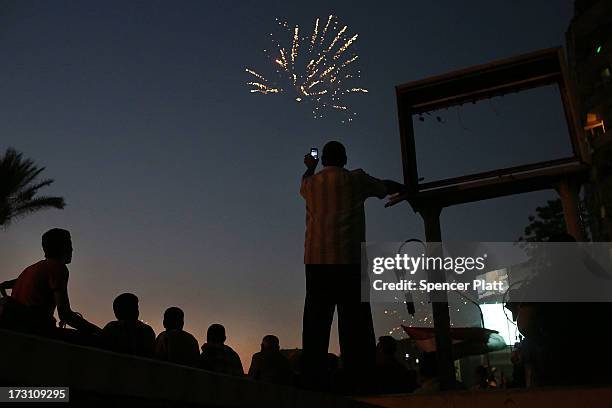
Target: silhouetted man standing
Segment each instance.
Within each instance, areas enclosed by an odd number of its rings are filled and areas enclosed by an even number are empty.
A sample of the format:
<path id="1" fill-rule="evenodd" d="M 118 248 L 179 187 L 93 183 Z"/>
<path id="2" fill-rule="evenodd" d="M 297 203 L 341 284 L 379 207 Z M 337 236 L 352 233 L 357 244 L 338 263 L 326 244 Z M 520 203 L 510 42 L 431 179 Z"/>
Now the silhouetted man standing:
<path id="1" fill-rule="evenodd" d="M 347 158 L 344 146 L 335 140 L 324 145 L 322 157 L 323 169 L 315 174 L 318 160 L 309 154 L 303 159 L 307 169 L 302 179 L 300 192 L 306 202 L 306 230 L 304 259 L 306 276 L 306 295 L 303 319 L 303 376 L 306 387 L 325 388 L 328 382 L 326 365 L 330 334 L 334 311 L 337 305 L 339 338 L 343 366 L 353 387 L 365 387 L 368 383 L 367 374 L 373 370 L 375 359 L 375 339 L 369 302 L 361 302 L 361 243 L 365 241 L 365 220 L 364 201 L 370 197 L 382 198 L 402 190 L 402 184 L 387 180 L 380 180 L 370 176 L 360 169 L 350 171 L 345 169 Z"/>

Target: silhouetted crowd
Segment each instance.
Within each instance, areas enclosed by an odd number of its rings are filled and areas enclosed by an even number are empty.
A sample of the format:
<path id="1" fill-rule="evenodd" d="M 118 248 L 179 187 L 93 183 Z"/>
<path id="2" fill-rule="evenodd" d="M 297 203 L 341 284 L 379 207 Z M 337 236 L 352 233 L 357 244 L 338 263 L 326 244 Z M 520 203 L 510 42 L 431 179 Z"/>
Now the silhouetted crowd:
<path id="1" fill-rule="evenodd" d="M 184 330 L 184 311 L 177 307 L 168 307 L 163 316 L 163 325 L 165 330 L 156 336 L 152 327 L 139 319 L 139 298 L 133 293 L 123 293 L 115 298 L 112 305 L 116 320 L 110 322 L 100 329 L 71 308 L 68 292 L 69 273 L 66 265 L 71 262 L 73 249 L 70 233 L 62 229 L 52 229 L 43 234 L 42 245 L 46 258 L 26 268 L 17 278 L 0 284 L 0 328 L 7 329 L 83 345 L 98 347 L 110 351 L 135 356 L 151 358 L 228 375 L 242 377 L 245 373 L 239 356 L 226 342 L 226 330 L 222 324 L 213 324 L 207 329 L 206 340 L 200 349 L 197 339 L 191 334 Z M 279 339 L 273 335 L 267 335 L 262 339 L 261 350 L 253 355 L 247 376 L 253 380 L 284 385 L 305 385 L 301 377 L 304 364 L 301 351 L 294 352 L 288 357 L 280 349 Z M 392 337 L 382 336 L 377 347 L 376 371 L 372 373 L 372 381 L 377 378 L 376 386 L 369 388 L 367 392 L 410 392 L 417 388 L 415 371 L 406 369 L 396 358 L 396 342 Z M 316 373 L 327 391 L 354 392 L 354 388 L 349 388 L 350 378 L 349 368 L 344 369 L 338 357 L 329 353 L 326 367 Z M 60 320 L 58 324 L 54 316 L 56 310 Z"/>
<path id="2" fill-rule="evenodd" d="M 157 359 L 177 364 L 200 368 L 210 371 L 233 376 L 245 376 L 241 361 L 237 353 L 227 344 L 225 327 L 220 324 L 212 324 L 207 331 L 206 341 L 200 349 L 197 339 L 191 334 L 184 330 L 184 313 L 179 307 L 171 307 L 166 310 L 163 317 L 163 325 L 165 330 L 156 337 L 153 328 L 139 319 L 139 300 L 135 294 L 125 293 L 118 296 L 112 304 L 116 320 L 108 323 L 101 331 L 98 344 L 103 348 L 115 352 Z M 288 359 L 280 353 L 279 341 L 276 336 L 268 335 L 263 338 L 260 352 L 255 354 L 248 375 L 252 379 L 276 383 L 289 383 L 293 376 Z"/>
<path id="3" fill-rule="evenodd" d="M 71 308 L 68 292 L 69 273 L 66 265 L 71 262 L 73 249 L 70 233 L 62 229 L 52 229 L 43 234 L 41 243 L 46 258 L 28 267 L 15 279 L 0 283 L 0 328 L 13 330 L 83 345 L 99 347 L 108 351 L 155 359 L 233 376 L 246 376 L 239 356 L 226 342 L 226 330 L 222 324 L 213 324 L 207 329 L 206 340 L 200 349 L 197 339 L 184 329 L 184 311 L 177 307 L 168 307 L 163 316 L 164 331 L 156 336 L 153 328 L 139 319 L 139 298 L 131 293 L 124 293 L 116 297 L 112 305 L 116 320 L 110 322 L 100 329 Z M 306 349 L 281 351 L 278 337 L 267 334 L 262 340 L 260 351 L 253 355 L 247 375 L 252 380 L 285 385 L 295 385 L 310 389 L 351 394 L 362 393 L 421 393 L 436 392 L 440 390 L 435 353 L 424 353 L 421 357 L 418 375 L 415 369 L 408 369 L 398 357 L 396 340 L 389 336 L 380 336 L 370 370 L 365 373 L 355 368 L 360 359 L 369 360 L 362 356 L 351 354 L 352 360 L 343 355 L 341 359 L 327 351 L 327 339 L 320 344 L 325 356 L 322 363 L 312 364 L 313 357 Z M 514 352 L 513 359 L 516 370 L 512 386 L 524 386 L 530 382 L 520 375 L 529 371 L 525 367 L 536 367 L 540 379 L 545 377 L 541 367 L 552 367 L 552 364 L 534 364 L 548 355 L 538 348 L 532 337 Z M 479 367 L 476 374 L 478 389 L 492 388 L 491 382 L 486 369 Z M 340 345 L 343 352 L 349 340 L 346 336 Z M 54 316 L 56 310 L 60 320 L 58 324 Z"/>
<path id="4" fill-rule="evenodd" d="M 184 313 L 179 307 L 170 307 L 164 312 L 163 323 L 165 330 L 156 336 L 151 326 L 139 320 L 139 308 L 137 295 L 125 293 L 118 296 L 112 304 L 116 320 L 108 323 L 101 331 L 99 336 L 100 346 L 111 351 L 144 357 L 154 358 L 172 363 L 194 367 L 222 374 L 241 377 L 245 375 L 239 355 L 226 342 L 226 331 L 222 324 L 213 324 L 207 329 L 206 341 L 199 351 L 198 342 L 193 335 L 184 330 Z M 261 350 L 253 355 L 247 375 L 251 380 L 290 386 L 301 385 L 300 376 L 302 364 L 300 350 L 296 351 L 290 358 L 281 352 L 278 336 L 267 335 L 262 338 Z M 372 377 L 372 381 L 376 381 L 376 386 L 371 391 L 390 393 L 411 392 L 418 388 L 416 371 L 407 369 L 396 357 L 397 343 L 395 339 L 389 336 L 381 336 L 377 348 L 376 371 Z M 328 380 L 328 390 L 333 391 L 341 391 L 347 388 L 346 380 L 338 357 L 329 353 L 327 371 L 319 374 Z"/>
<path id="5" fill-rule="evenodd" d="M 109 351 L 160 360 L 232 376 L 248 376 L 251 380 L 348 394 L 363 393 L 427 393 L 440 391 L 436 353 L 425 353 L 420 356 L 419 373 L 406 367 L 398 357 L 396 340 L 389 336 L 380 336 L 371 370 L 365 374 L 354 369 L 347 361 L 327 352 L 327 338 L 323 345 L 326 357 L 314 372 L 309 360 L 312 355 L 303 350 L 281 351 L 278 337 L 272 335 L 263 336 L 260 352 L 253 354 L 249 370 L 245 373 L 239 356 L 226 342 L 226 330 L 222 324 L 213 324 L 207 329 L 206 340 L 200 349 L 197 339 L 184 329 L 184 311 L 177 307 L 168 307 L 163 316 L 164 331 L 156 336 L 153 328 L 139 319 L 139 298 L 131 293 L 123 293 L 115 298 L 112 305 L 116 320 L 110 322 L 100 329 L 71 308 L 68 293 L 68 270 L 66 266 L 72 259 L 72 243 L 69 231 L 53 229 L 44 233 L 41 241 L 46 258 L 28 267 L 15 279 L 0 283 L 0 328 L 7 329 L 104 349 Z M 513 379 L 505 387 L 521 387 L 535 385 L 606 383 L 611 376 L 605 372 L 609 366 L 604 354 L 594 351 L 591 359 L 574 363 L 577 369 L 570 374 L 565 370 L 565 382 L 558 379 L 563 372 L 562 365 L 570 365 L 561 358 L 570 345 L 562 342 L 563 332 L 558 330 L 562 325 L 555 320 L 555 311 L 564 310 L 563 317 L 573 313 L 577 318 L 592 315 L 589 321 L 594 325 L 609 315 L 609 308 L 590 304 L 523 304 L 519 310 L 519 324 L 523 324 L 527 336 L 511 355 L 514 368 Z M 478 366 L 475 375 L 477 380 L 476 389 L 497 388 L 488 367 Z M 595 361 L 595 354 L 604 362 L 601 370 L 591 369 L 591 378 L 584 373 L 590 361 Z M 58 324 L 54 316 L 56 310 L 60 320 Z M 317 378 L 316 389 L 311 380 Z M 355 373 L 361 373 L 356 381 Z"/>
<path id="6" fill-rule="evenodd" d="M 198 341 L 192 334 L 184 330 L 184 311 L 177 307 L 168 307 L 163 316 L 163 331 L 156 336 L 152 327 L 139 319 L 139 298 L 131 293 L 123 293 L 113 300 L 113 311 L 116 319 L 108 323 L 101 329 L 85 332 L 62 327 L 46 332 L 45 336 L 78 344 L 97 347 L 110 351 L 135 356 L 150 358 L 238 377 L 246 376 L 252 380 L 291 386 L 300 386 L 301 352 L 290 350 L 290 358 L 281 351 L 278 337 L 271 335 L 263 336 L 261 350 L 253 355 L 249 370 L 245 373 L 239 356 L 226 342 L 226 330 L 222 324 L 211 324 L 207 331 L 206 340 L 200 349 Z M 384 336 L 379 339 L 377 350 L 376 378 L 378 386 L 376 391 L 390 393 L 411 392 L 417 389 L 417 378 L 415 370 L 408 370 L 396 357 L 397 346 L 396 340 L 389 336 Z M 320 375 L 329 379 L 329 390 L 342 391 L 344 381 L 339 357 L 329 352 L 328 361 L 328 371 Z M 22 325 L 17 327 L 7 324 L 5 311 L 0 319 L 0 327 L 33 333 Z M 34 330 L 33 334 L 44 334 L 38 330 Z"/>

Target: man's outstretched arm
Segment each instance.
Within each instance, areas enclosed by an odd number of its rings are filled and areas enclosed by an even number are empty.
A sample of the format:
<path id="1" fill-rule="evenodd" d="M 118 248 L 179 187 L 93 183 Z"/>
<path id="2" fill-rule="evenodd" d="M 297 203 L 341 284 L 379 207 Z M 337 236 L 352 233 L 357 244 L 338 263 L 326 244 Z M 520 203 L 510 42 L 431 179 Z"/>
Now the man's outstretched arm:
<path id="1" fill-rule="evenodd" d="M 68 294 L 66 288 L 54 290 L 54 295 L 60 320 L 70 326 L 76 329 L 84 332 L 97 334 L 101 332 L 101 329 L 95 325 L 91 323 L 75 312 L 71 310 Z"/>
<path id="2" fill-rule="evenodd" d="M 388 196 L 405 191 L 406 189 L 403 184 L 390 180 L 383 180 L 370 176 L 362 170 L 360 168 L 356 173 L 360 175 L 364 194 L 364 198 L 375 197 L 382 199 Z"/>
<path id="3" fill-rule="evenodd" d="M 18 279 L 14 279 L 12 280 L 5 281 L 1 283 L 0 284 L 0 293 L 2 296 L 3 297 L 7 297 L 8 295 L 6 291 L 8 289 L 12 289 L 14 286 L 17 280 Z"/>
<path id="4" fill-rule="evenodd" d="M 318 159 L 316 159 L 310 154 L 304 155 L 304 164 L 306 165 L 307 169 L 302 177 L 300 189 L 300 194 L 305 198 L 308 190 L 309 180 L 310 182 L 310 177 L 314 175 L 318 161 Z"/>
<path id="5" fill-rule="evenodd" d="M 407 189 L 406 188 L 403 184 L 396 182 L 392 180 L 383 180 L 383 184 L 384 183 L 387 190 L 387 195 L 390 195 L 399 193 L 403 192 Z"/>

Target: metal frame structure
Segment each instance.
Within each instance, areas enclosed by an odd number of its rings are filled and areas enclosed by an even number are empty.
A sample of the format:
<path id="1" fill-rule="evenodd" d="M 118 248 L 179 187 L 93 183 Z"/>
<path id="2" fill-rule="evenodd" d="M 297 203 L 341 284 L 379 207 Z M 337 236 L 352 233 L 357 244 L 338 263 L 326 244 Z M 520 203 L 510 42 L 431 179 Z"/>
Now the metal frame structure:
<path id="1" fill-rule="evenodd" d="M 387 207 L 406 200 L 423 217 L 428 256 L 442 256 L 440 217 L 442 209 L 448 206 L 551 188 L 556 189 L 561 197 L 567 229 L 578 241 L 583 237 L 578 208 L 578 191 L 589 173 L 588 153 L 576 115 L 561 47 L 543 50 L 416 81 L 396 87 L 404 179 L 408 191 L 389 202 Z M 545 86 L 555 84 L 559 87 L 572 148 L 572 155 L 568 157 L 462 176 L 419 184 L 413 117 L 428 112 L 503 95 Z M 454 373 L 448 304 L 446 292 L 440 291 L 432 305 L 439 375 L 442 389 L 451 389 L 454 385 Z M 429 280 L 443 282 L 445 278 L 443 271 L 429 271 Z"/>
<path id="2" fill-rule="evenodd" d="M 541 189 L 549 180 L 563 174 L 583 172 L 588 156 L 579 136 L 582 132 L 579 127 L 567 77 L 562 48 L 551 48 L 412 82 L 396 87 L 404 181 L 409 193 L 395 201 L 407 200 L 418 205 L 420 192 L 428 197 L 437 196 L 444 202 L 445 206 Z M 426 183 L 419 183 L 413 117 L 425 113 L 503 95 L 554 84 L 559 87 L 573 152 L 571 157 L 506 168 Z M 534 180 L 532 184 L 524 180 Z"/>

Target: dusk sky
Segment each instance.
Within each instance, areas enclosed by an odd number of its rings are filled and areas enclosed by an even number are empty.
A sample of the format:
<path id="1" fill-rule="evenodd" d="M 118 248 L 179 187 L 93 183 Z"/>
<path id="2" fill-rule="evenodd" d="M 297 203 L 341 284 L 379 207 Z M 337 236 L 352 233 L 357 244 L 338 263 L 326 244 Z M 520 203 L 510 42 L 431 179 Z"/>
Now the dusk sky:
<path id="1" fill-rule="evenodd" d="M 121 292 L 133 292 L 140 297 L 141 318 L 160 331 L 163 311 L 174 304 L 186 312 L 186 328 L 202 342 L 209 324 L 219 322 L 227 327 L 228 343 L 239 352 L 246 369 L 264 334 L 277 334 L 283 348 L 301 347 L 301 325 L 304 291 L 303 243 L 305 211 L 299 188 L 304 153 L 335 138 L 347 145 L 348 168 L 361 168 L 377 178 L 403 179 L 394 85 L 514 55 L 564 44 L 564 35 L 573 12 L 572 0 L 463 1 L 307 2 L 114 1 L 98 2 L 0 1 L 0 148 L 14 147 L 46 168 L 44 175 L 56 180 L 44 193 L 66 197 L 65 210 L 47 210 L 17 221 L 0 233 L 0 280 L 13 279 L 27 266 L 42 258 L 40 235 L 52 226 L 70 229 L 75 247 L 69 286 L 72 307 L 100 326 L 113 319 L 112 300 Z M 569 155 L 568 140 L 555 90 L 547 88 L 522 97 L 496 98 L 477 106 L 440 112 L 442 124 L 429 117 L 416 125 L 420 172 L 427 180 Z M 354 99 L 358 118 L 344 125 L 337 114 L 314 120 L 308 108 L 287 96 L 249 94 L 246 66 L 265 72 L 271 68 L 263 53 L 277 18 L 311 29 L 315 18 L 335 14 L 359 37 L 354 47 L 360 56 L 361 85 L 371 91 Z M 529 214 L 556 194 L 547 191 L 444 209 L 441 219 L 444 239 L 512 242 L 521 235 Z M 423 223 L 406 202 L 386 210 L 383 200 L 372 199 L 366 204 L 368 241 L 402 241 L 411 237 L 423 238 Z M 375 307 L 374 320 L 378 337 L 397 324 Z M 337 351 L 335 336 L 330 350 Z"/>

